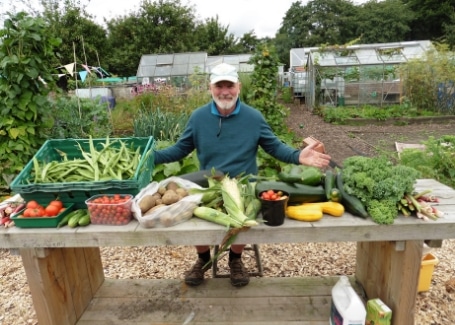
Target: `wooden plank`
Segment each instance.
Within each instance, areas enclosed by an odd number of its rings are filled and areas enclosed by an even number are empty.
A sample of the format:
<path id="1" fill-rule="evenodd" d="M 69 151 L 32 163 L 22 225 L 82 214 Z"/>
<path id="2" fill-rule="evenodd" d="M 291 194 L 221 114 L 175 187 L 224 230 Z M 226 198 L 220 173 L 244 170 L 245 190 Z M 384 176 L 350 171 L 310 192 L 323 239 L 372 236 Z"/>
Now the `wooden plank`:
<path id="1" fill-rule="evenodd" d="M 84 248 L 67 248 L 63 257 L 63 262 L 65 266 L 69 284 L 70 284 L 69 288 L 72 296 L 75 313 L 77 318 L 80 318 L 88 304 L 89 304 L 93 297 L 90 284 L 89 277 L 84 254 Z"/>
<path id="2" fill-rule="evenodd" d="M 331 298 L 331 289 L 339 277 L 313 277 L 309 278 L 253 278 L 248 286 L 241 288 L 236 288 L 231 285 L 228 279 L 209 279 L 200 286 L 196 287 L 188 287 L 179 279 L 165 280 L 149 280 L 145 279 L 127 280 L 118 280 L 106 279 L 87 310 L 79 321 L 77 325 L 109 324 L 113 325 L 129 323 L 140 324 L 182 324 L 189 315 L 194 314 L 191 324 L 295 324 L 318 325 L 327 324 L 329 319 Z"/>
<path id="3" fill-rule="evenodd" d="M 100 287 L 104 281 L 104 274 L 101 256 L 100 249 L 99 247 L 85 247 L 84 250 L 84 254 L 86 261 L 87 272 L 91 287 L 91 293 L 93 297 Z"/>
<path id="4" fill-rule="evenodd" d="M 49 249 L 46 257 L 40 258 L 36 256 L 33 248 L 27 249 L 21 248 L 20 252 L 31 293 L 34 307 L 39 324 L 54 325 L 71 325 L 75 324 L 77 317 L 74 307 L 71 292 L 69 291 L 70 285 L 67 274 L 67 270 L 63 261 L 63 249 Z"/>
<path id="5" fill-rule="evenodd" d="M 419 241 L 406 241 L 404 250 L 397 251 L 393 242 L 363 242 L 357 244 L 357 254 L 356 277 L 365 290 L 368 299 L 379 298 L 392 309 L 393 316 L 392 325 L 413 325 L 417 290 L 423 247 L 423 240 Z"/>

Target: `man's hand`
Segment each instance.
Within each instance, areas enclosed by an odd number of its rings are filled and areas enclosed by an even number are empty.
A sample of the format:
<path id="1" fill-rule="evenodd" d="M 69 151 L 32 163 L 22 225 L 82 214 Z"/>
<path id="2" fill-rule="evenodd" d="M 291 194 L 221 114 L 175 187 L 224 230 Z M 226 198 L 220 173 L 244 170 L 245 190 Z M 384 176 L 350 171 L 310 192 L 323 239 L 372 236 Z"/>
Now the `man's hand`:
<path id="1" fill-rule="evenodd" d="M 324 168 L 328 166 L 331 158 L 329 155 L 315 151 L 314 148 L 319 144 L 316 142 L 313 143 L 305 147 L 301 152 L 299 156 L 299 163 L 304 165 L 317 167 L 320 168 Z"/>

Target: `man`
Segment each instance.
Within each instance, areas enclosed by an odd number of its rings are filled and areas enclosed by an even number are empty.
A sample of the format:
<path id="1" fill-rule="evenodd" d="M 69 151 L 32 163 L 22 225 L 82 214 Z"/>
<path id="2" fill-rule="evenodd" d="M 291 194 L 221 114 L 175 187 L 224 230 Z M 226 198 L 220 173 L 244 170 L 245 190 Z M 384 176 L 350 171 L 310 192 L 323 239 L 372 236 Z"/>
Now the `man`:
<path id="1" fill-rule="evenodd" d="M 181 160 L 196 148 L 201 170 L 209 170 L 214 169 L 232 177 L 242 174 L 257 174 L 258 170 L 256 158 L 259 145 L 269 154 L 279 160 L 287 163 L 302 164 L 323 168 L 329 164 L 330 156 L 313 150 L 318 143 L 310 144 L 302 150 L 292 148 L 283 143 L 272 131 L 262 114 L 256 109 L 245 104 L 239 100 L 241 86 L 236 68 L 228 64 L 223 63 L 212 68 L 210 79 L 210 89 L 213 101 L 197 109 L 192 113 L 181 137 L 173 146 L 156 152 L 155 157 L 155 164 L 166 163 Z M 233 286 L 246 286 L 249 282 L 249 274 L 241 259 L 245 245 L 237 245 L 233 244 L 230 248 L 229 255 L 230 279 Z M 195 264 L 185 275 L 185 284 L 196 286 L 203 282 L 204 274 L 211 266 L 210 246 L 196 246 L 198 258 Z"/>

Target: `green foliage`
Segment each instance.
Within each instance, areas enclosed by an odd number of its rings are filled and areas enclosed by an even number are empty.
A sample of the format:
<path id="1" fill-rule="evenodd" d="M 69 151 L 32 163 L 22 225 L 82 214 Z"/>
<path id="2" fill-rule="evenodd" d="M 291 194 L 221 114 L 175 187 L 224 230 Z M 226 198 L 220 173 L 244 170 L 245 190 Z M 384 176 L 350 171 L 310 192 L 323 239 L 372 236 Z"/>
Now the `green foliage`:
<path id="1" fill-rule="evenodd" d="M 455 66 L 453 62 L 453 54 L 442 49 L 438 52 L 430 51 L 426 53 L 426 57 L 422 60 L 413 60 L 401 67 L 401 73 L 404 77 L 404 91 L 408 100 L 421 109 L 443 114 L 455 114 L 454 79 L 455 81 Z"/>
<path id="2" fill-rule="evenodd" d="M 319 109 L 319 113 L 323 118 L 325 122 L 338 124 L 342 124 L 347 121 L 345 120 L 359 118 L 374 119 L 380 121 L 384 121 L 390 119 L 400 118 L 405 117 L 409 118 L 413 117 L 432 116 L 440 115 L 432 111 L 421 109 L 411 106 L 407 101 L 402 104 L 400 105 L 391 105 L 382 107 L 366 105 L 359 107 L 322 107 Z"/>
<path id="3" fill-rule="evenodd" d="M 250 59 L 249 63 L 254 65 L 254 70 L 251 76 L 252 83 L 250 92 L 248 94 L 248 104 L 260 110 L 263 114 L 275 133 L 283 133 L 287 132 L 284 121 L 289 114 L 289 110 L 277 102 L 278 82 L 278 70 L 279 62 L 274 47 L 270 47 L 265 44 L 261 44 L 258 48 L 255 53 Z"/>
<path id="4" fill-rule="evenodd" d="M 54 67 L 72 62 L 84 63 L 93 66 L 98 65 L 100 60 L 104 62 L 109 53 L 106 31 L 102 26 L 94 22 L 91 17 L 84 8 L 80 5 L 80 1 L 75 0 L 55 1 L 42 0 L 39 2 L 43 5 L 42 16 L 46 20 L 48 27 L 48 33 L 59 36 L 63 41 L 59 48 L 59 60 Z M 103 68 L 108 68 L 106 64 L 102 64 Z"/>
<path id="5" fill-rule="evenodd" d="M 31 158 L 39 147 L 43 144 L 46 135 L 44 131 L 52 126 L 51 114 L 48 108 L 49 103 L 47 96 L 54 84 L 54 79 L 51 73 L 51 63 L 55 58 L 55 52 L 62 41 L 47 34 L 46 25 L 43 19 L 30 17 L 25 12 L 21 12 L 6 19 L 4 23 L 4 29 L 0 30 L 0 107 L 1 111 L 0 118 L 0 173 L 2 177 L 0 184 L 8 183 L 12 176 L 18 173 Z"/>
<path id="6" fill-rule="evenodd" d="M 400 163 L 406 166 L 412 167 L 421 173 L 423 178 L 433 178 L 455 189 L 455 136 L 451 135 L 447 135 L 439 138 L 431 137 L 422 143 L 425 144 L 425 150 L 405 149 L 400 155 Z"/>
<path id="7" fill-rule="evenodd" d="M 352 156 L 347 158 L 343 162 L 343 181 L 346 192 L 357 197 L 364 203 L 367 208 L 372 200 L 393 200 L 397 202 L 403 198 L 404 194 L 413 192 L 415 182 L 420 175 L 418 171 L 413 168 L 402 165 L 395 165 L 386 157 L 381 156 L 372 158 L 361 156 Z"/>
<path id="8" fill-rule="evenodd" d="M 99 99 L 92 99 L 72 97 L 58 96 L 55 101 L 50 104 L 50 108 L 54 119 L 53 127 L 49 131 L 48 136 L 55 139 L 76 138 L 88 138 L 90 135 L 94 138 L 104 138 L 111 135 L 113 128 L 110 119 L 110 113 L 109 109 L 105 103 L 100 103 Z"/>
<path id="9" fill-rule="evenodd" d="M 152 135 L 154 139 L 163 140 L 167 140 L 172 142 L 176 142 L 180 135 L 181 135 L 189 117 L 188 113 L 178 113 L 166 111 L 163 111 L 158 107 L 153 110 L 145 109 L 140 109 L 137 114 L 133 123 L 134 135 L 140 137 L 144 137 Z"/>
<path id="10" fill-rule="evenodd" d="M 171 176 L 176 176 L 185 174 L 195 172 L 199 170 L 199 162 L 197 158 L 196 150 L 182 160 L 178 162 L 174 162 L 170 163 L 162 164 L 155 166 L 153 171 L 152 178 L 153 180 L 158 182 L 167 178 Z M 156 143 L 156 150 L 164 149 L 170 146 L 175 142 L 171 141 L 164 141 L 158 140 Z"/>
<path id="11" fill-rule="evenodd" d="M 398 210 L 396 201 L 390 199 L 380 200 L 373 199 L 369 203 L 368 208 L 367 206 L 367 211 L 369 215 L 375 223 L 380 224 L 393 224 L 395 219 L 398 215 Z"/>
<path id="12" fill-rule="evenodd" d="M 364 44 L 398 42 L 406 39 L 407 34 L 411 31 L 410 24 L 414 18 L 414 13 L 410 8 L 401 1 L 393 0 L 389 0 L 385 1 L 369 1 L 360 6 L 358 19 L 357 33 L 362 35 L 362 44 Z"/>

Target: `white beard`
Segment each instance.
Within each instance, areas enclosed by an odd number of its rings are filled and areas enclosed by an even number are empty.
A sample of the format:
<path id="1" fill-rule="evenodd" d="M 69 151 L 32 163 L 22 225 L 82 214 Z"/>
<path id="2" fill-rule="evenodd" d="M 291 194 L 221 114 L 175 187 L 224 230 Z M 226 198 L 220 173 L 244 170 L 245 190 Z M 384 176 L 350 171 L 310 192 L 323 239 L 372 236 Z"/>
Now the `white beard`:
<path id="1" fill-rule="evenodd" d="M 227 99 L 226 97 L 222 98 L 213 96 L 212 97 L 216 104 L 219 109 L 224 110 L 228 110 L 232 109 L 235 105 L 237 101 L 239 95 L 238 94 L 234 97 L 231 98 L 233 99 Z"/>

